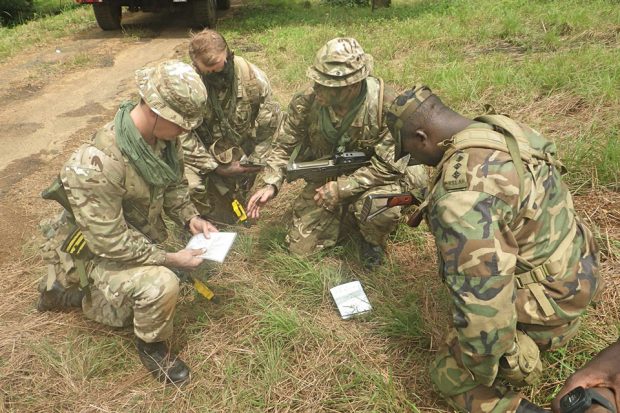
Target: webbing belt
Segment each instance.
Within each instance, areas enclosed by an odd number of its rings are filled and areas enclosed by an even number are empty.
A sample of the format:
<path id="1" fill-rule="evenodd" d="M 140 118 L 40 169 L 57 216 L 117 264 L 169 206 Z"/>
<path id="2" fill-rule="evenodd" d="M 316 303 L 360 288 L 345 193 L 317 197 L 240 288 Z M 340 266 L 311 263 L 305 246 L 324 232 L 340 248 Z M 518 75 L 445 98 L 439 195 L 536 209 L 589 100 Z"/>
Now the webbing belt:
<path id="1" fill-rule="evenodd" d="M 558 266 L 548 263 L 544 263 L 527 272 L 515 275 L 516 284 L 518 289 L 528 288 L 541 308 L 545 316 L 548 317 L 556 313 L 545 293 L 541 282 L 548 279 L 546 278 L 551 276 L 551 277 L 559 272 Z"/>

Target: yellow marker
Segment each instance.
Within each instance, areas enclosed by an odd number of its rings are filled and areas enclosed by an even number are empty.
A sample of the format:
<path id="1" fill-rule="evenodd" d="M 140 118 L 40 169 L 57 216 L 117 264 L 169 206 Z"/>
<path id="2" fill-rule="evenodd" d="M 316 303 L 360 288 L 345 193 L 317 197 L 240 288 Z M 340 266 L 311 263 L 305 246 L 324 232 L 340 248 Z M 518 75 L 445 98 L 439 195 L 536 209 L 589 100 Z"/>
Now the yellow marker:
<path id="1" fill-rule="evenodd" d="M 239 221 L 245 225 L 246 225 L 247 217 L 246 213 L 242 205 L 237 199 L 233 199 L 232 203 L 231 203 L 233 210 Z"/>
<path id="2" fill-rule="evenodd" d="M 194 279 L 194 286 L 197 291 L 204 297 L 209 300 L 210 300 L 214 297 L 214 293 L 209 288 L 206 284 L 201 281 L 197 279 Z"/>

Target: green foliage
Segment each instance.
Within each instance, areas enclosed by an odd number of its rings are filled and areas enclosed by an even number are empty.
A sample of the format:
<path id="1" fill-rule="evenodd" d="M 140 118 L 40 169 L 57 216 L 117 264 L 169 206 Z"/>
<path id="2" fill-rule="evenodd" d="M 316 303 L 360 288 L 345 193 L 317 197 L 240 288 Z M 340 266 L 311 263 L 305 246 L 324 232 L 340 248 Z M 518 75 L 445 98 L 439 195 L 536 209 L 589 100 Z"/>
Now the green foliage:
<path id="1" fill-rule="evenodd" d="M 258 335 L 269 341 L 285 344 L 290 343 L 298 336 L 302 327 L 302 321 L 297 311 L 294 309 L 273 308 L 265 307 L 259 321 L 259 326 Z"/>
<path id="2" fill-rule="evenodd" d="M 423 246 L 426 242 L 428 234 L 428 230 L 424 224 L 419 227 L 415 228 L 410 227 L 404 223 L 400 223 L 390 238 L 393 244 L 402 244 L 419 246 Z"/>
<path id="3" fill-rule="evenodd" d="M 408 345 L 419 345 L 427 346 L 430 341 L 429 336 L 419 309 L 417 295 L 412 293 L 400 297 L 399 301 L 391 301 L 383 303 L 381 307 L 376 310 L 377 314 L 376 320 L 380 326 L 380 331 L 388 337 L 399 340 L 401 344 L 403 341 Z"/>
<path id="4" fill-rule="evenodd" d="M 266 261 L 269 272 L 279 283 L 293 287 L 298 294 L 300 301 L 308 303 L 320 303 L 328 293 L 329 288 L 339 284 L 343 279 L 342 268 L 329 261 L 317 262 L 316 257 L 300 257 L 290 254 L 286 249 L 281 248 L 272 250 Z"/>
<path id="5" fill-rule="evenodd" d="M 33 0 L 0 0 L 0 26 L 3 25 L 13 24 L 22 22 L 32 17 L 35 11 L 34 7 Z"/>
<path id="6" fill-rule="evenodd" d="M 0 59 L 4 59 L 35 45 L 41 46 L 55 42 L 62 36 L 72 35 L 86 28 L 94 26 L 95 23 L 94 16 L 91 9 L 87 7 L 81 7 L 55 16 L 51 16 L 27 22 L 27 23 L 10 28 L 6 28 L 0 27 Z"/>
<path id="7" fill-rule="evenodd" d="M 343 6 L 347 7 L 362 6 L 368 6 L 369 4 L 369 0 L 323 0 L 323 2 L 329 5 L 342 7 Z"/>
<path id="8" fill-rule="evenodd" d="M 10 26 L 23 23 L 32 18 L 37 17 L 60 13 L 61 12 L 79 6 L 72 0 L 0 0 L 0 26 L 5 25 Z"/>
<path id="9" fill-rule="evenodd" d="M 34 0 L 34 4 L 36 15 L 40 16 L 44 16 L 49 15 L 60 13 L 79 6 L 74 0 Z"/>

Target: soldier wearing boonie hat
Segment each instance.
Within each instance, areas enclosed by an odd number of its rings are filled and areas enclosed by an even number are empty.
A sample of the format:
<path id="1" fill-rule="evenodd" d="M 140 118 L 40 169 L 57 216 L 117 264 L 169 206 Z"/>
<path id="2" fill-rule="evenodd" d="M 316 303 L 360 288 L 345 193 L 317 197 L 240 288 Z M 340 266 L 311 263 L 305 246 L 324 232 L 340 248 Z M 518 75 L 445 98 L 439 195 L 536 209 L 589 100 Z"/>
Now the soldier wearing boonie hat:
<path id="1" fill-rule="evenodd" d="M 95 133 L 92 143 L 83 145 L 70 158 L 61 170 L 59 185 L 53 190 L 58 199 L 65 200 L 63 214 L 51 224 L 46 234 L 48 238 L 42 249 L 48 265 L 48 274 L 40 285 L 41 295 L 37 308 L 41 311 L 61 310 L 67 307 L 81 307 L 88 318 L 115 327 L 133 325 L 138 353 L 143 364 L 158 380 L 180 384 L 189 379 L 189 369 L 178 357 L 170 352 L 165 342 L 172 334 L 172 324 L 179 288 L 179 280 L 171 268 L 193 269 L 201 263 L 201 250 L 184 250 L 168 253 L 160 246 L 167 236 L 162 217 L 163 211 L 178 224 L 187 227 L 193 234 L 217 231 L 213 225 L 202 219 L 189 199 L 186 180 L 183 175 L 182 150 L 178 142 L 178 136 L 202 122 L 201 112 L 208 95 L 197 73 L 187 64 L 173 60 L 136 71 L 136 80 L 141 99 L 138 104 L 128 102 L 122 103 L 114 120 Z"/>
<path id="2" fill-rule="evenodd" d="M 373 56 L 364 52 L 360 44 L 354 38 L 337 38 L 332 40 L 319 49 L 311 66 L 307 69 L 306 74 L 310 79 L 319 84 L 328 87 L 341 87 L 355 84 L 365 79 L 371 74 L 373 66 Z"/>
<path id="3" fill-rule="evenodd" d="M 176 124 L 186 130 L 190 130 L 199 126 L 202 122 L 203 107 L 207 99 L 206 90 L 195 70 L 189 65 L 175 60 L 170 60 L 154 67 L 147 67 L 137 70 L 135 76 L 140 96 L 153 112 L 165 119 Z"/>
<path id="4" fill-rule="evenodd" d="M 388 111 L 387 122 L 392 134 L 400 143 L 403 151 L 396 156 L 409 155 L 420 163 L 437 168 L 436 177 L 421 208 L 436 242 L 439 255 L 439 272 L 453 299 L 453 328 L 432 367 L 431 378 L 440 392 L 456 410 L 479 413 L 521 412 L 544 412 L 512 389 L 535 383 L 542 371 L 540 352 L 563 346 L 578 332 L 581 316 L 602 290 L 603 281 L 599 273 L 598 251 L 591 232 L 576 215 L 570 193 L 560 177 L 565 169 L 557 157 L 556 146 L 534 130 L 503 115 L 487 115 L 469 120 L 448 107 L 424 85 L 417 85 L 396 98 Z"/>
<path id="5" fill-rule="evenodd" d="M 257 177 L 257 185 L 263 185 L 251 198 L 248 207 L 248 216 L 258 217 L 260 208 L 276 195 L 284 179 L 284 168 L 292 155 L 296 153 L 296 161 L 308 161 L 330 157 L 338 153 L 353 151 L 363 152 L 371 158 L 371 164 L 352 173 L 326 182 L 308 182 L 302 193 L 295 201 L 293 220 L 286 238 L 291 252 L 303 255 L 336 245 L 344 231 L 355 230 L 361 234 L 363 263 L 369 269 L 382 263 L 387 236 L 395 229 L 400 217 L 400 209 L 393 209 L 380 214 L 372 221 L 360 222 L 361 209 L 366 198 L 371 195 L 404 190 L 408 183 L 405 177 L 407 162 L 399 162 L 395 157 L 394 141 L 384 122 L 385 113 L 395 94 L 391 88 L 385 87 L 382 80 L 371 75 L 373 64 L 372 56 L 364 52 L 358 41 L 352 38 L 334 38 L 320 48 L 306 74 L 313 82 L 313 86 L 296 95 L 290 103 L 287 117 L 267 159 L 268 167 Z M 413 175 L 424 183 L 426 173 L 423 167 L 415 167 Z"/>

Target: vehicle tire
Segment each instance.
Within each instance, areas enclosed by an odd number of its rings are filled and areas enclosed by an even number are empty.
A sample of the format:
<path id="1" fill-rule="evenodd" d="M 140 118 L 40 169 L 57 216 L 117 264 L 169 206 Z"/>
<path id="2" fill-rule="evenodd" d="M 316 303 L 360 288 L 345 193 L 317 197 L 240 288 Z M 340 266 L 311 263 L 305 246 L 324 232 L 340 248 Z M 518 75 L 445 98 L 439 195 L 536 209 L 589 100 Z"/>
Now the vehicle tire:
<path id="1" fill-rule="evenodd" d="M 231 6 L 231 1 L 229 0 L 217 0 L 217 9 L 220 10 L 228 10 Z"/>
<path id="2" fill-rule="evenodd" d="M 217 0 L 192 0 L 193 14 L 193 22 L 194 26 L 199 27 L 203 27 L 207 26 L 212 29 L 216 29 L 217 17 Z"/>
<path id="3" fill-rule="evenodd" d="M 117 30 L 121 28 L 122 7 L 119 0 L 105 0 L 101 3 L 93 3 L 93 8 L 96 20 L 99 26 L 103 30 Z"/>

